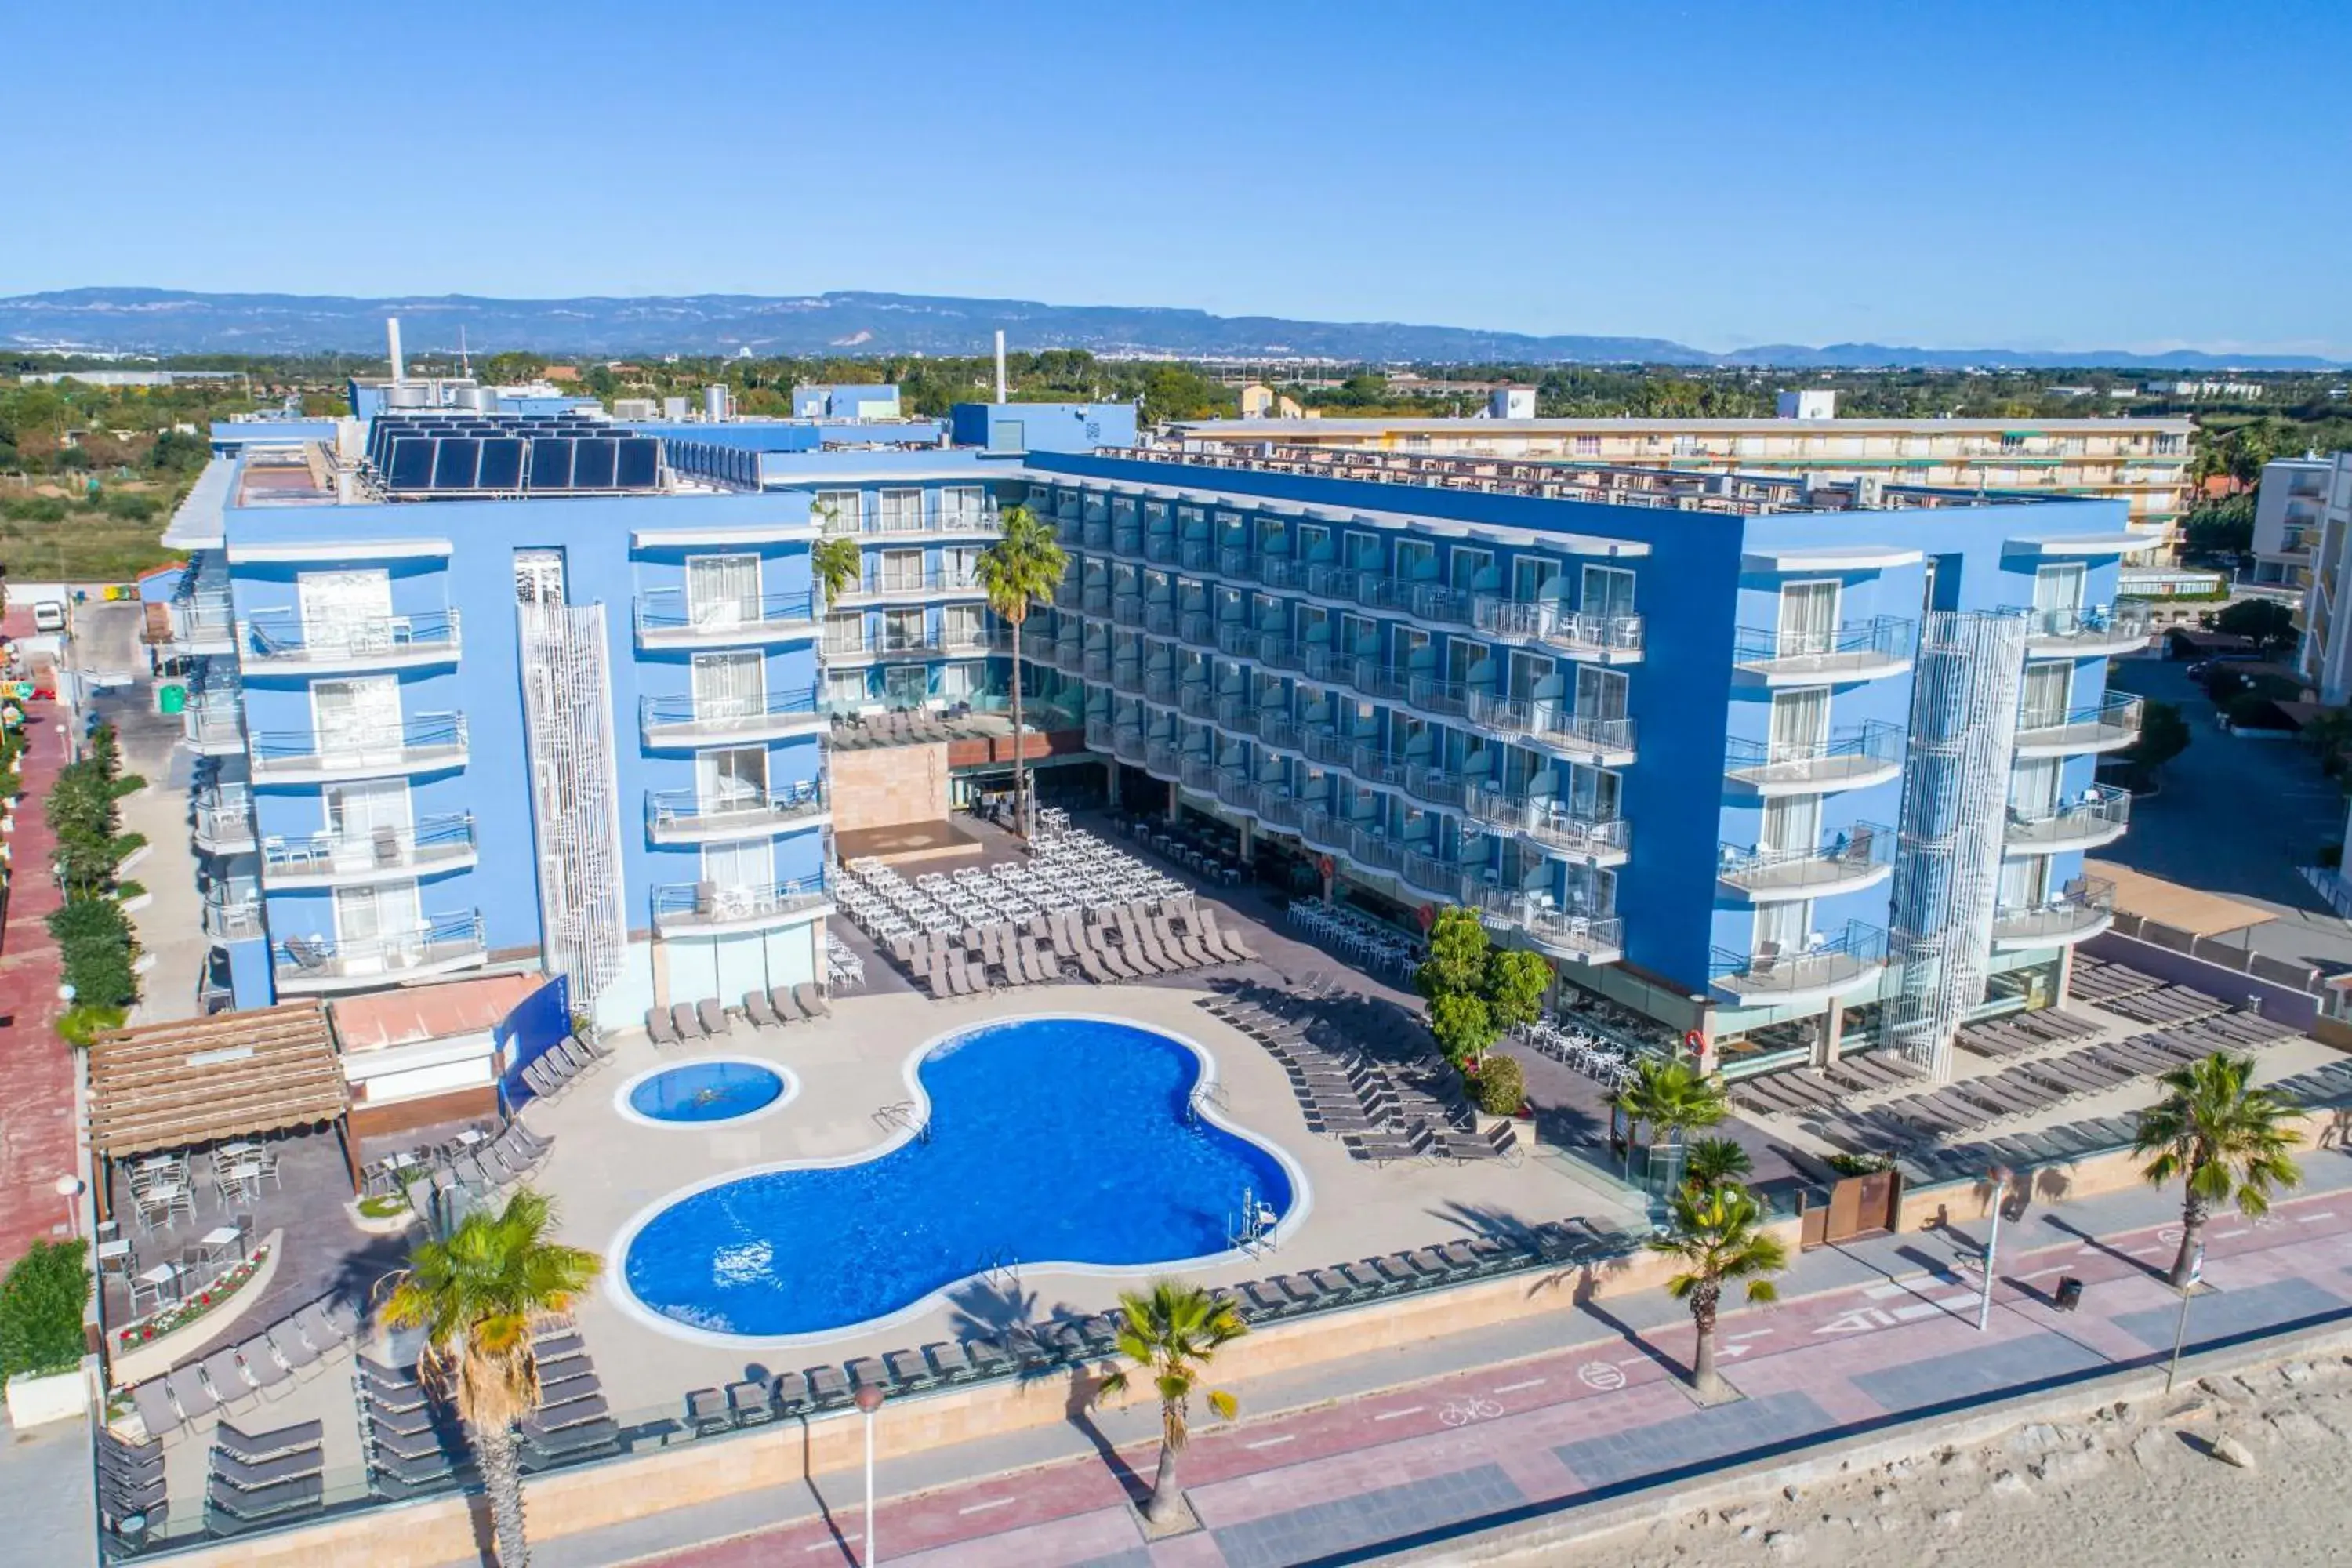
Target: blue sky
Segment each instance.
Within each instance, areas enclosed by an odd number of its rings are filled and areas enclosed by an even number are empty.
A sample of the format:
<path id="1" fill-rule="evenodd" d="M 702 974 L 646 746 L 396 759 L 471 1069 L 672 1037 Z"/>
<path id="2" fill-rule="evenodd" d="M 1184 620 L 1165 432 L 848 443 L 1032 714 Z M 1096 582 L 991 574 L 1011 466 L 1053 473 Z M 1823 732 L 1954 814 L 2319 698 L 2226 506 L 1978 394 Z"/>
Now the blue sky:
<path id="1" fill-rule="evenodd" d="M 16 148 L 0 205 L 0 293 L 100 283 L 320 293 L 458 292 L 513 296 L 872 289 L 1673 338 L 1706 347 L 1859 340 L 1939 345 L 2352 353 L 2344 60 L 2352 59 L 2352 5 L 2341 0 L 1597 4 L 1071 4 L 708 5 L 142 6 L 100 26 L 83 7 L 0 0 L 0 67 Z"/>

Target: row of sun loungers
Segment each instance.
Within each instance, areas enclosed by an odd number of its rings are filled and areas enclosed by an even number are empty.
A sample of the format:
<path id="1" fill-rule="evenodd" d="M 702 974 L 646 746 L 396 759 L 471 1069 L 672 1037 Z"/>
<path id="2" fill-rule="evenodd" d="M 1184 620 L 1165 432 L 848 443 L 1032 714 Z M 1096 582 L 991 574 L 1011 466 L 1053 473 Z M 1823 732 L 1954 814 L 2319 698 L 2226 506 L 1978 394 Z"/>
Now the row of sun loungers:
<path id="1" fill-rule="evenodd" d="M 677 1002 L 667 1007 L 649 1008 L 645 1017 L 650 1040 L 658 1047 L 689 1043 L 731 1035 L 736 1015 L 714 997 L 694 1002 Z M 820 988 L 811 982 L 746 991 L 740 1014 L 756 1028 L 777 1027 L 830 1016 L 830 1007 Z"/>
<path id="2" fill-rule="evenodd" d="M 1966 1026 L 1957 1031 L 1957 1044 L 1974 1054 L 1995 1059 L 2032 1054 L 2065 1040 L 2087 1038 L 2103 1032 L 2100 1025 L 2054 1008 L 2043 1008 Z"/>
<path id="3" fill-rule="evenodd" d="M 1732 1103 L 1742 1109 L 1760 1113 L 1798 1114 L 1839 1109 L 1857 1096 L 1876 1092 L 1918 1079 L 1922 1071 L 1897 1056 L 1873 1052 L 1847 1056 L 1825 1068 L 1801 1068 L 1744 1079 L 1730 1087 Z"/>
<path id="4" fill-rule="evenodd" d="M 373 1490 L 395 1500 L 446 1489 L 470 1475 L 474 1458 L 471 1443 L 454 1408 L 420 1380 L 415 1366 L 391 1367 L 362 1356 L 354 1367 L 355 1395 Z M 620 1432 L 583 1340 L 566 1322 L 541 1326 L 533 1339 L 541 1385 L 541 1406 L 519 1425 L 524 1469 L 528 1472 L 617 1447 Z"/>
<path id="5" fill-rule="evenodd" d="M 217 1428 L 205 1490 L 206 1530 L 215 1536 L 231 1535 L 294 1512 L 319 1507 L 324 1493 L 323 1423 L 312 1420 L 251 1436 L 225 1421 Z"/>
<path id="6" fill-rule="evenodd" d="M 2161 1026 L 2192 1023 L 2229 1012 L 2231 1004 L 2213 994 L 2184 985 L 2168 984 L 2151 990 L 2116 998 L 2105 1004 L 2106 1010 L 2137 1022 Z"/>
<path id="7" fill-rule="evenodd" d="M 1082 914 L 1076 910 L 1037 913 L 1023 926 L 1002 922 L 965 929 L 958 938 L 936 932 L 892 938 L 890 954 L 936 1000 L 982 994 L 996 987 L 1053 983 L 1079 976 L 1105 984 L 1251 960 L 1256 955 L 1244 941 L 1218 925 L 1213 910 L 1187 900 L 1108 906 Z"/>
<path id="8" fill-rule="evenodd" d="M 2165 984 L 2159 978 L 2121 963 L 2098 958 L 2077 951 L 2068 987 L 2070 995 L 2105 1008 L 2116 1000 L 2154 990 Z"/>
<path id="9" fill-rule="evenodd" d="M 523 1068 L 520 1075 L 536 1096 L 552 1099 L 574 1080 L 612 1058 L 613 1047 L 583 1034 L 573 1034 L 556 1043 Z"/>
<path id="10" fill-rule="evenodd" d="M 136 1444 L 117 1437 L 111 1431 L 100 1428 L 95 1448 L 96 1497 L 101 1522 L 110 1532 L 127 1533 L 131 1520 L 138 1520 L 144 1533 L 158 1531 L 169 1514 L 163 1443 L 155 1436 Z"/>
<path id="11" fill-rule="evenodd" d="M 150 1437 L 169 1441 L 184 1430 L 205 1430 L 223 1415 L 238 1415 L 290 1392 L 294 1383 L 315 1375 L 326 1363 L 349 1351 L 359 1328 L 359 1312 L 341 1298 L 328 1297 L 309 1304 L 258 1335 L 134 1386 L 131 1395 Z"/>
<path id="12" fill-rule="evenodd" d="M 428 1218 L 436 1194 L 451 1202 L 468 1194 L 482 1198 L 525 1178 L 552 1148 L 552 1141 L 536 1136 L 517 1118 L 492 1138 L 407 1181 L 404 1189 L 414 1212 Z"/>

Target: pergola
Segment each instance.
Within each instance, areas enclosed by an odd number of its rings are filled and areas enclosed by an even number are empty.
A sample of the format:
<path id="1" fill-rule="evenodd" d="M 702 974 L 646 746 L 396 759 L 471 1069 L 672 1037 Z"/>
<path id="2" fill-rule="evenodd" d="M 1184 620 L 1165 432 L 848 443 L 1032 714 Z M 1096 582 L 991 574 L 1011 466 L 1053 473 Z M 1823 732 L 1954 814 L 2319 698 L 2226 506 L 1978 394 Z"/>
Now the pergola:
<path id="1" fill-rule="evenodd" d="M 360 1179 L 347 1123 L 351 1100 L 321 1003 L 310 1001 L 101 1033 L 88 1050 L 90 1147 L 100 1168 L 97 1192 L 103 1218 L 114 1163 L 126 1158 L 327 1123 L 334 1124 L 355 1189 Z"/>

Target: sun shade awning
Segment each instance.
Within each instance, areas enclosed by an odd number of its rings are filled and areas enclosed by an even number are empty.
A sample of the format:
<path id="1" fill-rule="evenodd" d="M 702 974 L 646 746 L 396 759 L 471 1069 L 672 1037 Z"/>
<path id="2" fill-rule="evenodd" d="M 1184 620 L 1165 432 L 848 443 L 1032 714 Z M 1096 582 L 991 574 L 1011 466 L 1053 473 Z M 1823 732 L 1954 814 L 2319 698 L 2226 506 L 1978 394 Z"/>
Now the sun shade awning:
<path id="1" fill-rule="evenodd" d="M 345 1117 L 351 1101 L 321 1005 L 312 1001 L 103 1033 L 89 1049 L 90 1144 L 95 1154 L 113 1159 L 318 1124 Z"/>

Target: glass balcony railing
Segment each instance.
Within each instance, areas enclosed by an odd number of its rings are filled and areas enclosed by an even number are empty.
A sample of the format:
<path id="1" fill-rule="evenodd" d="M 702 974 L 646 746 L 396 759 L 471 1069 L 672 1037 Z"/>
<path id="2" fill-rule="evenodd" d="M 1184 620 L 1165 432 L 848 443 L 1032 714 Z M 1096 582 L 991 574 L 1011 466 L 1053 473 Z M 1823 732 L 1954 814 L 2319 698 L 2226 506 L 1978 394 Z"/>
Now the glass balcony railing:
<path id="1" fill-rule="evenodd" d="M 272 954 L 278 989 L 284 994 L 324 991 L 381 983 L 384 980 L 454 970 L 482 963 L 487 955 L 483 921 L 478 910 L 464 910 L 426 918 L 415 931 L 362 938 L 328 939 L 315 936 L 292 937 L 273 944 Z"/>
<path id="2" fill-rule="evenodd" d="M 1894 724 L 1874 721 L 1834 731 L 1828 738 L 1814 742 L 1732 740 L 1727 749 L 1726 772 L 1731 781 L 1768 793 L 1822 793 L 1866 785 L 1898 775 L 1901 768 L 1901 732 Z"/>
<path id="3" fill-rule="evenodd" d="M 2145 646 L 2153 631 L 2148 611 L 2144 605 L 2127 604 L 2106 606 L 2028 610 L 2028 647 L 2035 651 L 2088 657 L 2126 651 Z"/>
<path id="4" fill-rule="evenodd" d="M 977 592 L 982 588 L 974 571 L 964 569 L 898 570 L 869 570 L 859 583 L 842 596 L 845 600 L 855 598 L 887 598 Z"/>
<path id="5" fill-rule="evenodd" d="M 818 604 L 812 591 L 696 601 L 681 588 L 650 589 L 636 596 L 635 618 L 636 634 L 642 642 L 706 643 L 714 646 L 802 634 L 814 629 Z"/>
<path id="6" fill-rule="evenodd" d="M 184 654 L 232 652 L 237 641 L 233 600 L 226 588 L 202 591 L 170 601 L 169 615 L 173 642 Z"/>
<path id="7" fill-rule="evenodd" d="M 430 770 L 462 765 L 467 754 L 467 726 L 464 715 L 455 713 L 422 714 L 397 723 L 338 725 L 322 731 L 264 731 L 252 736 L 249 751 L 256 777 Z"/>
<path id="8" fill-rule="evenodd" d="M 1622 817 L 1602 819 L 1579 814 L 1556 801 L 1515 799 L 1496 788 L 1477 787 L 1468 791 L 1465 803 L 1466 813 L 1480 823 L 1509 831 L 1575 858 L 1600 859 L 1622 859 L 1630 849 L 1630 823 Z"/>
<path id="9" fill-rule="evenodd" d="M 821 782 L 810 779 L 766 790 L 749 788 L 706 797 L 694 789 L 649 792 L 646 798 L 646 818 L 649 836 L 656 843 L 684 842 L 773 833 L 822 820 L 829 806 Z"/>
<path id="10" fill-rule="evenodd" d="M 258 610 L 247 618 L 246 656 L 257 663 L 320 664 L 360 662 L 398 664 L 456 659 L 460 648 L 460 616 L 454 608 L 404 615 L 305 617 L 299 610 Z"/>
<path id="11" fill-rule="evenodd" d="M 814 685 L 761 693 L 646 696 L 640 700 L 641 726 L 646 738 L 692 742 L 706 739 L 751 737 L 785 732 L 821 722 L 824 716 L 818 705 L 819 691 Z"/>
<path id="12" fill-rule="evenodd" d="M 1509 698 L 1485 691 L 1471 691 L 1466 705 L 1466 715 L 1472 724 L 1494 732 L 1523 737 L 1534 743 L 1580 757 L 1588 755 L 1631 756 L 1635 751 L 1635 726 L 1633 719 L 1588 717 L 1564 711 L 1556 701 Z"/>
<path id="13" fill-rule="evenodd" d="M 1477 631 L 1496 637 L 1535 641 L 1574 656 L 1606 659 L 1639 655 L 1643 646 L 1644 619 L 1637 615 L 1589 614 L 1567 610 L 1556 602 L 1515 600 L 1476 595 L 1472 601 L 1472 624 Z"/>
<path id="14" fill-rule="evenodd" d="M 1717 877 L 1722 883 L 1753 896 L 1814 896 L 1877 880 L 1891 870 L 1897 834 L 1884 825 L 1859 823 L 1797 849 L 1721 844 Z"/>
<path id="15" fill-rule="evenodd" d="M 2127 828 L 2132 797 L 2128 792 L 2113 785 L 2093 785 L 2080 797 L 2045 808 L 2011 808 L 2005 839 L 2011 850 L 2026 853 L 2053 853 L 2069 849 L 2095 847 L 2119 838 Z"/>
<path id="16" fill-rule="evenodd" d="M 275 885 L 306 880 L 325 883 L 362 879 L 384 874 L 416 874 L 473 863 L 477 856 L 474 819 L 468 812 L 435 816 L 404 827 L 387 825 L 362 831 L 328 832 L 296 839 L 268 838 L 260 847 L 267 880 Z"/>
<path id="17" fill-rule="evenodd" d="M 239 703 L 207 700 L 189 705 L 182 713 L 184 741 L 194 750 L 209 754 L 241 752 L 246 744 L 242 709 Z"/>
<path id="18" fill-rule="evenodd" d="M 2015 946 L 2056 945 L 2082 940 L 2106 929 L 2112 922 L 2116 906 L 2116 886 L 2106 879 L 2075 878 L 2057 896 L 2035 905 L 2000 905 L 1996 910 L 1992 932 L 1996 942 Z"/>
<path id="19" fill-rule="evenodd" d="M 1908 619 L 1881 616 L 1825 630 L 1787 631 L 1742 627 L 1735 635 L 1734 663 L 1746 671 L 1766 677 L 1796 679 L 1860 679 L 1895 672 L 1909 667 L 1915 646 L 1916 623 Z"/>
<path id="20" fill-rule="evenodd" d="M 1752 952 L 1741 953 L 1720 948 L 1712 950 L 1709 976 L 1716 988 L 1748 1004 L 1767 1005 L 1849 990 L 1877 975 L 1886 963 L 1886 938 L 1884 930 L 1857 921 L 1832 932 L 1811 934 L 1802 944 L 1787 947 L 1770 941 L 1759 942 Z"/>
<path id="21" fill-rule="evenodd" d="M 724 929 L 751 929 L 787 921 L 824 908 L 829 897 L 824 878 L 821 874 L 799 879 L 756 884 L 703 882 L 659 885 L 653 889 L 652 899 L 656 932 L 664 936 Z"/>
<path id="22" fill-rule="evenodd" d="M 2058 754 L 2113 750 L 2134 743 L 2140 731 L 2144 700 L 2137 696 L 2119 695 L 2106 698 L 2099 703 L 2056 713 L 2027 711 L 2021 719 L 2016 742 L 2020 754 Z"/>

